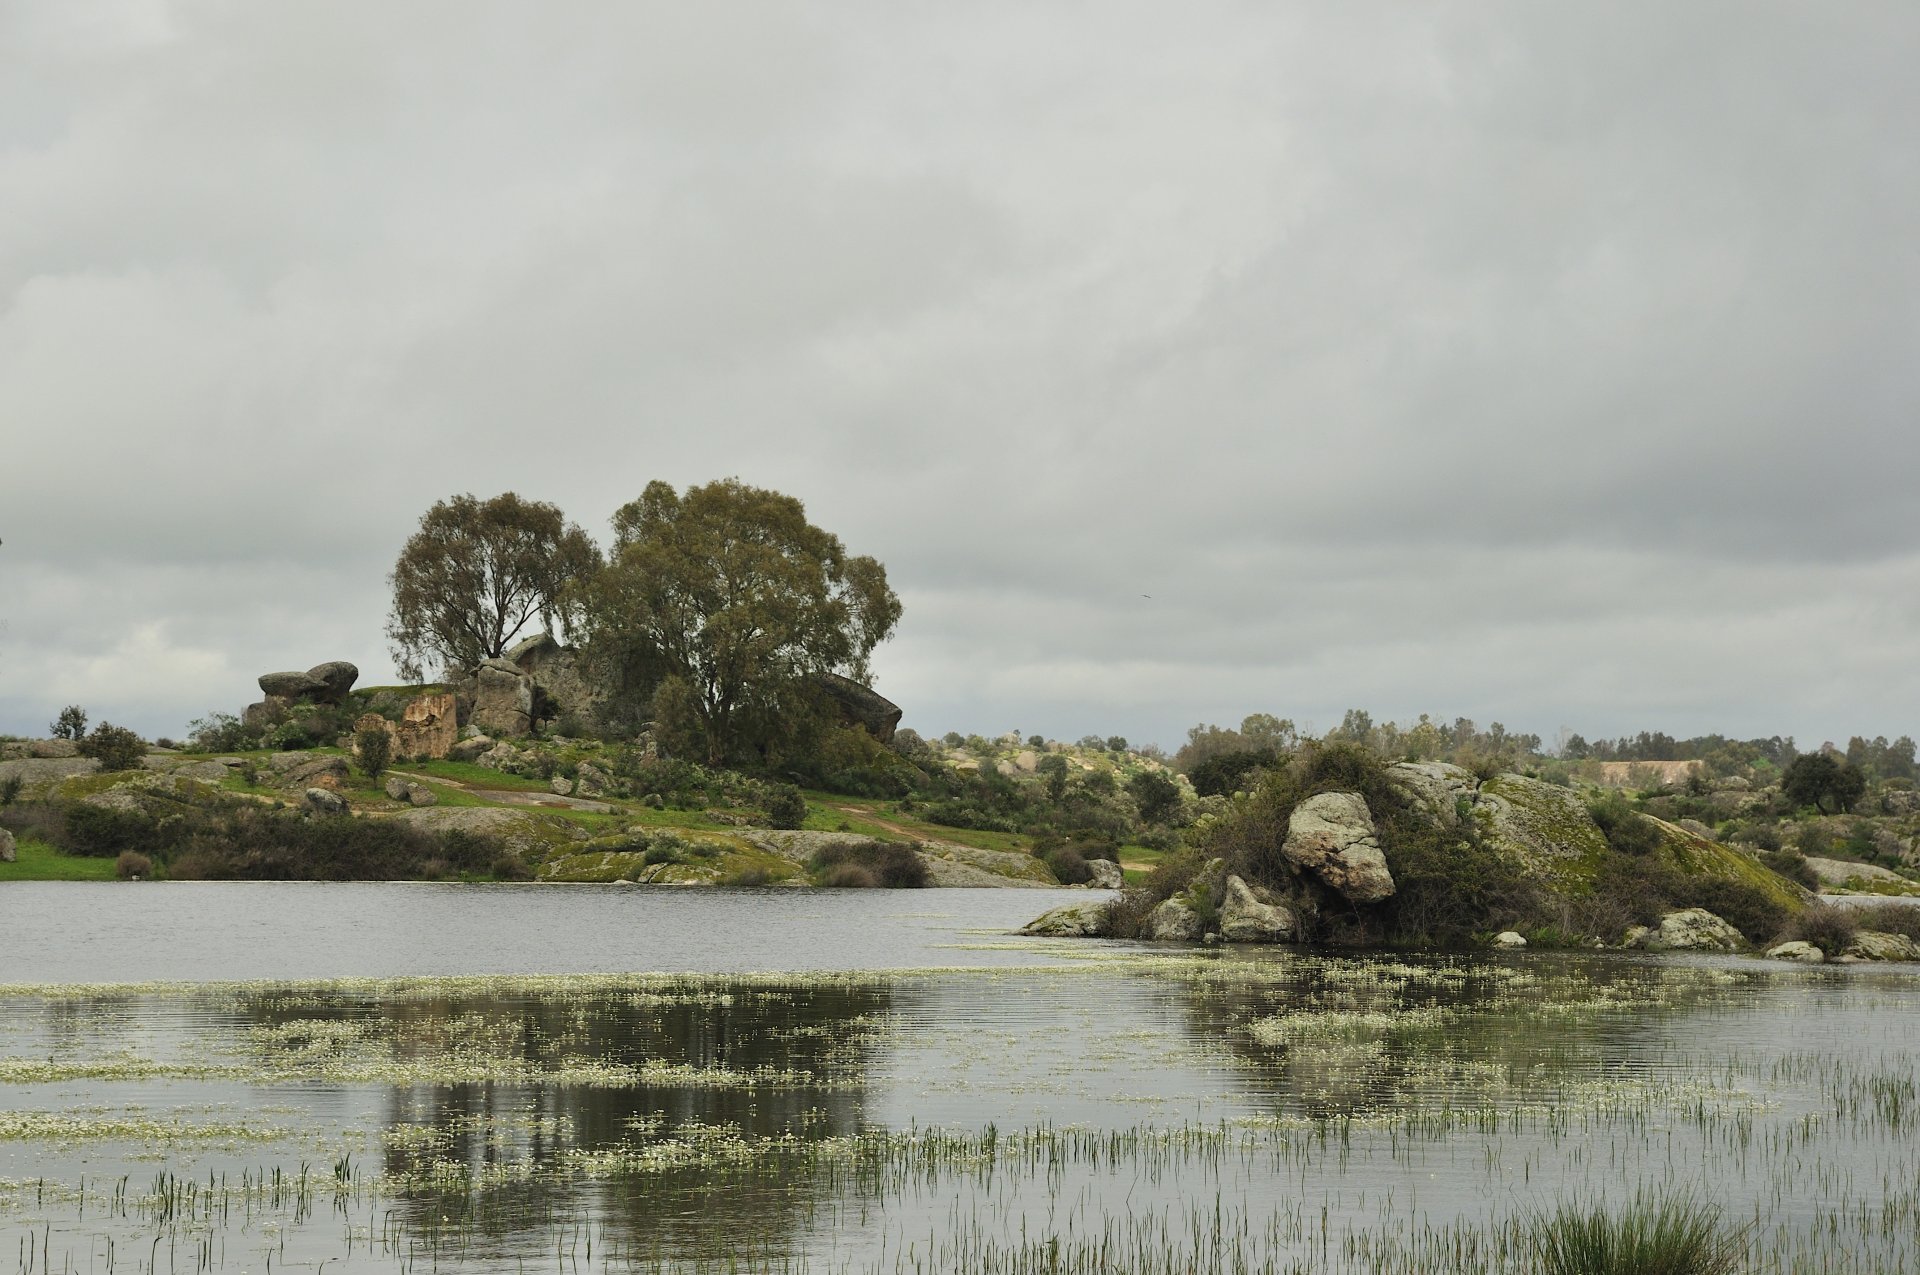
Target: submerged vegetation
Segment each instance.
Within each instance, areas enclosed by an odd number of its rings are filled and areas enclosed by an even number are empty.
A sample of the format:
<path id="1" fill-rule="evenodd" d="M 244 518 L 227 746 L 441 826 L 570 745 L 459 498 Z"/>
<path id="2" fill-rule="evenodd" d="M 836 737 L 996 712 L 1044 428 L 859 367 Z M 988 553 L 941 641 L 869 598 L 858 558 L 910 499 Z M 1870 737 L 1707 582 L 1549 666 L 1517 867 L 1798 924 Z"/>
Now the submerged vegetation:
<path id="1" fill-rule="evenodd" d="M 1838 980 L 1820 971 L 1552 957 L 1518 966 L 1493 960 L 1381 960 L 1266 953 L 1168 955 L 1082 947 L 1076 960 L 999 970 L 734 976 L 490 976 L 247 984 L 0 988 L 0 1079 L 13 1113 L 0 1121 L 0 1226 L 32 1234 L 33 1269 L 175 1252 L 188 1270 L 274 1257 L 274 1265 L 536 1265 L 557 1253 L 578 1270 L 1244 1272 L 1457 1275 L 1622 1272 L 1890 1275 L 1920 1258 L 1920 1202 L 1911 1150 L 1916 1101 L 1907 976 Z M 1713 1026 L 1726 1013 L 1803 1014 L 1810 994 L 1825 1031 L 1728 1045 Z M 74 1085 L 137 1081 L 171 1107 L 70 1106 Z M 1058 1108 L 1060 1119 L 1018 1119 L 1031 1094 Z M 142 1053 L 119 1051 L 128 1022 L 141 1024 Z"/>

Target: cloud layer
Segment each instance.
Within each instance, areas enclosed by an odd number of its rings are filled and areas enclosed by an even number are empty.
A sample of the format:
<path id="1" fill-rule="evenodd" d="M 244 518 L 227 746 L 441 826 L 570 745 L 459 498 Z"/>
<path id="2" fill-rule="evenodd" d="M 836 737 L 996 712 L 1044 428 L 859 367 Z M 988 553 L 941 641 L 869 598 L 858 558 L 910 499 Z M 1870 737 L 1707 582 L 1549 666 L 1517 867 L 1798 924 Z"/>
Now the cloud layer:
<path id="1" fill-rule="evenodd" d="M 1566 6 L 965 5 L 326 5 L 293 12 L 223 0 L 21 1 L 0 17 L 0 731 L 35 732 L 66 701 L 156 733 L 249 699 L 255 673 L 345 657 L 385 681 L 383 576 L 424 508 L 459 490 L 551 499 L 592 530 L 654 477 L 683 484 L 729 475 L 801 496 L 815 520 L 886 563 L 907 613 L 877 670 L 920 729 L 1121 734 L 1175 744 L 1188 724 L 1266 710 L 1330 726 L 1345 707 L 1503 720 L 1511 729 L 1893 735 L 1913 730 L 1920 521 L 1915 499 L 1920 171 L 1911 160 L 1920 20 L 1907 5 L 1738 4 Z"/>

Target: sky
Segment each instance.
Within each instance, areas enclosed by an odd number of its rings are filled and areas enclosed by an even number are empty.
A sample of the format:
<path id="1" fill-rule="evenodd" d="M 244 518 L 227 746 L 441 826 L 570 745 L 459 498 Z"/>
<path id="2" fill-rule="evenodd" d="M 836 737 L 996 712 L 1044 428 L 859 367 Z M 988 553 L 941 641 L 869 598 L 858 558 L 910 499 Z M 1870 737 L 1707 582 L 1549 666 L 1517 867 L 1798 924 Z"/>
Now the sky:
<path id="1" fill-rule="evenodd" d="M 875 658 L 876 684 L 922 733 L 1118 734 L 1175 748 L 1191 725 L 1271 712 L 1324 731 L 1352 706 L 1406 722 L 1423 712 L 1539 733 L 1793 734 L 1806 741 L 1920 732 L 1920 150 L 1920 8 L 1747 0 L 1572 5 L 1213 2 L 459 3 L 262 5 L 245 0 L 9 0 L 0 6 L 0 733 L 37 734 L 64 703 L 156 735 L 257 698 L 257 674 L 347 658 L 370 685 L 394 680 L 383 632 L 392 562 L 429 505 L 459 492 L 550 500 L 605 544 L 610 514 L 655 478 L 683 487 L 729 476 L 800 497 L 814 522 L 885 563 L 905 616 Z"/>

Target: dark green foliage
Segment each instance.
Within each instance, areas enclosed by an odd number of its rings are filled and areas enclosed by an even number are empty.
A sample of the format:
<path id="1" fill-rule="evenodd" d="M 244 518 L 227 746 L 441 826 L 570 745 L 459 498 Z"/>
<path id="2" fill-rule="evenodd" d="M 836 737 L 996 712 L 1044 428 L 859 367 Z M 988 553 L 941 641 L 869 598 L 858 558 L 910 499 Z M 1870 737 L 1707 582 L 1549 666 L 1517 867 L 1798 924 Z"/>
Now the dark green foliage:
<path id="1" fill-rule="evenodd" d="M 1068 776 L 1068 760 L 1063 754 L 1053 753 L 1039 759 L 1036 770 L 1043 782 L 1048 800 L 1056 803 L 1062 800 L 1067 790 Z"/>
<path id="2" fill-rule="evenodd" d="M 651 702 L 657 739 L 715 765 L 758 761 L 793 738 L 796 717 L 813 717 L 815 674 L 834 672 L 862 681 L 873 648 L 891 634 L 901 607 L 878 560 L 848 554 L 837 537 L 807 522 L 803 503 L 792 497 L 727 479 L 679 492 L 657 480 L 613 516 L 617 543 L 607 567 L 576 592 L 588 617 L 595 660 L 620 671 L 618 700 Z"/>
<path id="3" fill-rule="evenodd" d="M 82 755 L 96 759 L 103 771 L 112 772 L 139 769 L 146 752 L 146 745 L 134 731 L 102 721 L 79 743 L 78 750 Z"/>
<path id="4" fill-rule="evenodd" d="M 1782 794 L 1795 806 L 1812 806 L 1821 813 L 1839 813 L 1849 810 L 1865 790 L 1865 777 L 1857 767 L 1821 751 L 1794 758 L 1782 778 Z"/>
<path id="5" fill-rule="evenodd" d="M 189 742 L 193 750 L 199 752 L 233 752 L 249 750 L 258 747 L 260 732 L 250 730 L 236 715 L 211 710 L 207 716 L 191 722 Z"/>
<path id="6" fill-rule="evenodd" d="M 777 785 L 771 788 L 765 803 L 766 813 L 770 826 L 776 829 L 792 830 L 802 828 L 808 813 L 808 806 L 800 790 L 792 785 Z"/>
<path id="7" fill-rule="evenodd" d="M 19 775 L 11 775 L 0 781 L 0 807 L 10 806 L 17 800 L 24 785 L 24 779 Z"/>
<path id="8" fill-rule="evenodd" d="M 1884 903 L 1854 908 L 1850 914 L 1856 921 L 1858 930 L 1899 934 L 1920 942 L 1920 907 L 1898 903 Z"/>
<path id="9" fill-rule="evenodd" d="M 1766 853 L 1782 851 L 1783 843 L 1778 828 L 1770 823 L 1745 824 L 1738 828 L 1729 836 L 1729 840 L 1745 843 L 1754 846 L 1756 850 Z"/>
<path id="10" fill-rule="evenodd" d="M 1792 915 L 1791 911 L 1764 890 L 1740 880 L 1710 876 L 1662 873 L 1656 884 L 1678 908 L 1698 907 L 1713 912 L 1732 925 L 1750 942 L 1761 943 L 1782 930 Z"/>
<path id="11" fill-rule="evenodd" d="M 551 632 L 562 633 L 578 614 L 578 601 L 568 593 L 569 586 L 590 576 L 600 565 L 599 551 L 579 527 L 567 523 L 558 507 L 506 493 L 485 501 L 464 494 L 436 503 L 421 519 L 419 530 L 407 541 L 389 578 L 394 595 L 387 630 L 397 665 L 408 680 L 418 680 L 427 665 L 462 673 L 488 658 L 500 656 L 531 621 L 538 620 Z"/>
<path id="12" fill-rule="evenodd" d="M 9 809 L 6 824 L 17 833 L 23 829 L 67 854 L 112 858 L 131 851 L 167 867 L 167 875 L 177 879 L 393 880 L 419 878 L 436 861 L 447 874 L 482 875 L 502 854 L 490 839 L 459 831 L 435 832 L 396 820 L 349 818 L 316 819 L 247 802 L 206 805 L 155 793 L 149 798 L 159 809 L 107 809 L 82 803 L 35 803 Z"/>
<path id="13" fill-rule="evenodd" d="M 1105 745 L 1110 752 L 1123 753 L 1128 750 L 1128 740 L 1122 736 L 1115 735 L 1107 738 Z"/>
<path id="14" fill-rule="evenodd" d="M 1247 749 L 1215 754 L 1196 764 L 1189 773 L 1189 779 L 1199 796 L 1230 795 L 1242 789 L 1248 776 L 1256 770 L 1271 768 L 1279 762 L 1279 754 L 1269 749 Z"/>
<path id="15" fill-rule="evenodd" d="M 88 718 L 88 712 L 80 705 L 69 705 L 62 709 L 55 720 L 49 726 L 50 738 L 78 741 L 85 737 Z"/>
<path id="16" fill-rule="evenodd" d="M 1148 823 L 1162 823 L 1178 810 L 1181 802 L 1181 793 L 1178 783 L 1155 771 L 1142 770 L 1127 782 L 1127 791 L 1139 806 L 1141 818 Z"/>
<path id="17" fill-rule="evenodd" d="M 1250 882 L 1283 891 L 1305 888 L 1281 853 L 1293 809 L 1304 799 L 1322 792 L 1355 792 L 1367 802 L 1396 883 L 1396 893 L 1375 907 L 1359 908 L 1331 895 L 1317 908 L 1322 935 L 1352 942 L 1426 943 L 1443 946 L 1468 945 L 1486 931 L 1522 923 L 1537 906 L 1537 892 L 1514 863 L 1479 840 L 1477 825 L 1469 821 L 1456 828 L 1441 828 L 1389 784 L 1383 759 L 1363 745 L 1343 741 L 1306 746 L 1286 766 L 1270 771 L 1257 790 L 1209 829 L 1193 849 L 1164 862 L 1143 890 L 1153 903 L 1182 889 L 1208 857 L 1224 857 L 1230 870 Z"/>
<path id="18" fill-rule="evenodd" d="M 355 748 L 358 768 L 369 780 L 377 782 L 392 760 L 393 736 L 383 727 L 372 726 L 355 732 Z"/>
<path id="19" fill-rule="evenodd" d="M 811 865 L 820 884 L 850 886 L 863 884 L 854 875 L 864 876 L 870 884 L 882 888 L 921 888 L 928 884 L 927 868 L 911 846 L 881 841 L 868 841 L 861 843 L 843 843 L 822 847 L 813 857 Z"/>
<path id="20" fill-rule="evenodd" d="M 1058 880 L 1067 885 L 1084 884 L 1092 880 L 1092 870 L 1079 850 L 1071 846 L 1058 845 L 1049 848 L 1038 855 Z"/>
<path id="21" fill-rule="evenodd" d="M 1840 955 L 1854 940 L 1860 927 L 1858 915 L 1852 910 L 1827 904 L 1813 904 L 1790 920 L 1781 937 L 1811 943 L 1829 957 Z"/>
<path id="22" fill-rule="evenodd" d="M 1821 885 L 1820 879 L 1808 863 L 1804 855 L 1795 850 L 1764 851 L 1758 856 L 1761 863 L 1769 869 L 1784 877 L 1797 883 L 1809 890 L 1818 891 Z"/>
<path id="23" fill-rule="evenodd" d="M 1564 1206 L 1551 1215 L 1536 1215 L 1528 1228 L 1537 1275 L 1733 1275 L 1743 1267 L 1747 1252 L 1746 1231 L 1723 1226 L 1718 1208 L 1685 1196 L 1657 1201 L 1642 1197 L 1617 1214 L 1598 1209 Z"/>
<path id="24" fill-rule="evenodd" d="M 1623 854 L 1642 856 L 1651 854 L 1661 846 L 1662 836 L 1657 826 L 1644 816 L 1634 811 L 1622 792 L 1610 791 L 1605 796 L 1589 802 L 1588 812 L 1603 833 L 1610 847 Z"/>

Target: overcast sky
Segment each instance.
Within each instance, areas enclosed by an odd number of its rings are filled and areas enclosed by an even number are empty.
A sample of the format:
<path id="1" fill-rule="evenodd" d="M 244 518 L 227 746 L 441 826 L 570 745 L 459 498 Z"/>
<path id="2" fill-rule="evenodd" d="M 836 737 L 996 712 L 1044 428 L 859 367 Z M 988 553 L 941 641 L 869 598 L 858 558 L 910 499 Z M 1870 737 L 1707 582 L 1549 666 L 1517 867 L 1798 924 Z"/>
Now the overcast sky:
<path id="1" fill-rule="evenodd" d="M 886 564 L 906 614 L 876 661 L 878 685 L 922 732 L 1118 733 L 1175 746 L 1189 725 L 1269 711 L 1326 729 L 1354 705 L 1405 721 L 1423 711 L 1541 733 L 1920 734 L 1920 160 L 1920 10 L 1908 3 L 1064 3 L 310 3 L 5 0 L 0 35 L 0 732 L 38 733 L 63 703 L 160 735 L 257 698 L 258 673 L 343 658 L 387 682 L 385 573 L 426 507 L 455 492 L 548 499 L 605 542 L 609 514 L 655 478 L 683 486 L 729 475 L 801 497 L 814 521 Z"/>

